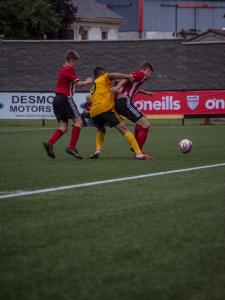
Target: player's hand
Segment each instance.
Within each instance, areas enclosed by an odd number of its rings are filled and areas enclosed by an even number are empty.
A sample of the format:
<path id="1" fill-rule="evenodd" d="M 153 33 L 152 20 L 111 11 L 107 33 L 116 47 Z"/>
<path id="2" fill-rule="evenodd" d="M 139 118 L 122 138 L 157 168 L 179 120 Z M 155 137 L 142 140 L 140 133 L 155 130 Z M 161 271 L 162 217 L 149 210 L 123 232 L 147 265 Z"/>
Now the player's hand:
<path id="1" fill-rule="evenodd" d="M 139 90 L 139 92 L 147 95 L 152 96 L 154 95 L 154 93 L 146 90 Z"/>
<path id="2" fill-rule="evenodd" d="M 130 82 L 134 82 L 135 80 L 135 79 L 131 73 L 129 79 Z"/>
<path id="3" fill-rule="evenodd" d="M 115 94 L 118 93 L 119 93 L 119 87 L 118 89 L 115 85 L 115 87 L 111 87 L 111 92 Z"/>
<path id="4" fill-rule="evenodd" d="M 93 82 L 93 78 L 89 77 L 90 78 L 86 78 L 85 81 L 86 84 L 91 84 Z"/>

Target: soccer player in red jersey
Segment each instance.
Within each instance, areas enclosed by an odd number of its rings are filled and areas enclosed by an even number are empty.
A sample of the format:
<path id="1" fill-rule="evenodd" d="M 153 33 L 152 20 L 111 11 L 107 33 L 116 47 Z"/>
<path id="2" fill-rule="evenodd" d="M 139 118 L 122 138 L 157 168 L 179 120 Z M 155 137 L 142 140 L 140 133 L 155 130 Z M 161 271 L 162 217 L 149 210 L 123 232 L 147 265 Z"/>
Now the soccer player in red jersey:
<path id="1" fill-rule="evenodd" d="M 148 80 L 154 71 L 152 65 L 148 62 L 146 62 L 141 65 L 139 70 L 132 72 L 132 75 L 135 81 L 121 80 L 119 83 L 114 89 L 114 90 L 118 95 L 115 101 L 115 108 L 117 112 L 133 122 L 136 123 L 135 130 L 135 137 L 141 150 L 143 151 L 143 146 L 147 138 L 150 126 L 150 124 L 142 112 L 139 111 L 137 107 L 133 104 L 132 99 L 136 95 L 138 91 L 141 91 L 148 94 L 153 94 L 150 92 L 144 91 L 140 89 L 144 82 Z"/>
<path id="2" fill-rule="evenodd" d="M 66 152 L 71 155 L 78 159 L 82 158 L 76 149 L 76 143 L 77 143 L 82 125 L 82 121 L 77 107 L 73 100 L 74 87 L 81 87 L 92 83 L 92 78 L 88 78 L 82 81 L 77 76 L 75 68 L 79 59 L 79 55 L 73 50 L 66 51 L 65 59 L 65 63 L 59 71 L 58 76 L 55 92 L 56 94 L 53 101 L 53 108 L 55 116 L 59 123 L 59 127 L 55 130 L 47 142 L 43 142 L 43 145 L 49 157 L 55 158 L 55 154 L 53 148 L 53 146 L 68 129 L 68 120 L 71 119 L 73 124 L 72 123 L 72 128 L 71 137 L 69 145 L 66 149 Z"/>

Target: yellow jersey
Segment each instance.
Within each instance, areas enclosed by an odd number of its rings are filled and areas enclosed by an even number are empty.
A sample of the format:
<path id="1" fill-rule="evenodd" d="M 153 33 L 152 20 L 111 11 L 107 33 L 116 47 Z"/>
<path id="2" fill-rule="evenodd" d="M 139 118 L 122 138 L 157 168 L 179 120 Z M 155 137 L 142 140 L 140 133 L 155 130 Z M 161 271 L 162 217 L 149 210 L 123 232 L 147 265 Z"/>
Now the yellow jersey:
<path id="1" fill-rule="evenodd" d="M 105 73 L 97 78 L 92 85 L 90 90 L 91 96 L 91 108 L 90 113 L 91 117 L 94 117 L 102 113 L 110 110 L 114 108 L 115 105 L 114 100 L 114 94 L 111 92 L 112 82 L 109 78 L 108 73 Z"/>

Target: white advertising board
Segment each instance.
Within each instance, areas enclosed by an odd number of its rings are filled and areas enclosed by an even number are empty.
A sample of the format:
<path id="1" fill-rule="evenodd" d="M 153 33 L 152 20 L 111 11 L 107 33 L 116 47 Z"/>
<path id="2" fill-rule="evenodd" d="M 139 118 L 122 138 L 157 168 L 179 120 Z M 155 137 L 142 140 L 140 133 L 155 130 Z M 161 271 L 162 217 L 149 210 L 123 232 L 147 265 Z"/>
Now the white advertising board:
<path id="1" fill-rule="evenodd" d="M 46 92 L 0 92 L 0 119 L 54 119 L 55 117 L 53 111 L 52 103 L 54 97 L 54 93 Z M 80 112 L 82 112 L 84 108 L 85 100 L 87 93 L 75 93 L 74 100 Z"/>

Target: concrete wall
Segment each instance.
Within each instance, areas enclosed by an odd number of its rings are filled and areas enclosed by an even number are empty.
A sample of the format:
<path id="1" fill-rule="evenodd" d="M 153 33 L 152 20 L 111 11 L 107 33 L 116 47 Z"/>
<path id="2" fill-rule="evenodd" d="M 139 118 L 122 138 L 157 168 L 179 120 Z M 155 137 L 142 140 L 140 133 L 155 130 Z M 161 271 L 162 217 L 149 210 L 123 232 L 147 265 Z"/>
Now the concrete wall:
<path id="1" fill-rule="evenodd" d="M 94 68 L 99 65 L 104 67 L 111 72 L 129 72 L 139 66 L 143 61 L 148 60 L 153 64 L 155 71 L 150 82 L 146 84 L 145 88 L 152 90 L 190 90 L 213 89 L 225 89 L 225 50 L 225 43 L 215 44 L 183 44 L 183 40 L 138 40 L 136 41 L 97 41 L 93 42 L 89 41 L 84 42 L 64 41 L 4 41 L 0 42 L 0 67 L 1 71 L 0 80 L 0 91 L 53 91 L 55 86 L 58 71 L 60 67 L 64 62 L 64 55 L 67 50 L 74 49 L 80 54 L 81 58 L 77 72 L 81 79 L 91 76 Z"/>

